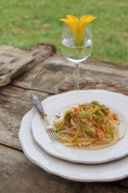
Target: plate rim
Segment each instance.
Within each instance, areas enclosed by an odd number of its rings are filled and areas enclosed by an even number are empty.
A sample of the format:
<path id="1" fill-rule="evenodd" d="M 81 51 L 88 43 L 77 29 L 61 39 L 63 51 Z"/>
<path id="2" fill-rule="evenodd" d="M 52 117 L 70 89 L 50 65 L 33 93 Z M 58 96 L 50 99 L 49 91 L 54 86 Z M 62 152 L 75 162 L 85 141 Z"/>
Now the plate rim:
<path id="1" fill-rule="evenodd" d="M 72 176 L 74 177 L 68 175 L 68 176 L 61 173 L 60 174 L 58 169 L 58 171 L 54 171 L 47 166 L 47 167 L 40 163 L 38 159 L 38 161 L 34 158 L 31 157 L 31 152 L 28 151 L 28 149 L 26 149 L 26 144 L 23 143 L 24 139 L 22 137 L 23 128 L 26 129 L 25 122 L 29 117 L 31 113 L 31 116 L 35 115 L 34 114 L 34 110 L 36 109 L 33 108 L 25 114 L 22 119 L 20 129 L 18 135 L 23 151 L 27 158 L 33 162 L 33 163 L 37 165 L 43 169 L 47 172 L 61 177 L 65 179 L 76 181 L 83 182 L 107 182 L 120 180 L 124 178 L 128 177 L 128 172 L 126 172 L 128 170 L 125 170 L 125 173 L 123 172 L 119 172 L 119 175 L 115 177 L 108 176 L 110 177 L 108 178 L 99 177 L 97 178 L 83 178 L 83 179 L 76 177 Z M 29 123 L 29 130 L 31 126 L 31 123 Z M 49 159 L 50 159 L 51 156 L 48 155 Z M 34 144 L 35 145 L 36 145 L 34 141 L 33 140 Z M 44 154 L 46 154 L 45 151 Z M 120 160 L 117 161 L 120 162 Z M 31 118 L 32 121 L 32 116 Z M 111 164 L 110 162 L 109 164 Z M 31 137 L 32 139 L 32 136 Z"/>
<path id="2" fill-rule="evenodd" d="M 92 161 L 86 160 L 88 161 L 84 160 L 80 160 L 82 161 L 75 159 L 76 160 L 69 158 L 71 157 L 66 158 L 61 154 L 58 155 L 58 153 L 56 154 L 47 148 L 42 146 L 42 144 L 38 140 L 34 133 L 35 133 L 35 129 L 33 127 L 33 123 L 35 118 L 38 114 L 38 111 L 33 118 L 32 123 L 32 133 L 33 137 L 36 142 L 43 150 L 44 151 L 48 154 L 57 158 L 68 161 L 75 163 L 88 164 L 100 164 L 109 162 L 114 161 L 115 161 L 122 158 L 127 156 L 128 155 L 128 151 L 122 154 L 115 154 L 114 157 L 110 157 L 105 159 Z M 70 92 L 70 94 L 78 92 L 81 93 L 93 93 L 94 91 L 99 92 L 99 91 L 103 93 L 104 94 L 106 93 L 104 92 L 115 95 L 116 94 L 120 95 L 117 97 L 122 97 L 122 96 L 126 98 L 127 96 L 128 95 L 124 95 L 117 92 L 113 92 L 104 90 L 90 89 L 92 90 L 75 90 L 64 93 L 57 94 L 57 96 L 56 95 L 50 96 L 51 99 L 52 97 L 52 99 L 59 96 L 61 95 L 61 96 L 66 94 L 67 96 Z M 42 103 L 43 105 L 45 100 L 45 103 L 47 103 L 49 99 L 49 97 L 47 97 L 47 98 L 42 101 Z M 127 123 L 128 125 L 128 122 Z"/>

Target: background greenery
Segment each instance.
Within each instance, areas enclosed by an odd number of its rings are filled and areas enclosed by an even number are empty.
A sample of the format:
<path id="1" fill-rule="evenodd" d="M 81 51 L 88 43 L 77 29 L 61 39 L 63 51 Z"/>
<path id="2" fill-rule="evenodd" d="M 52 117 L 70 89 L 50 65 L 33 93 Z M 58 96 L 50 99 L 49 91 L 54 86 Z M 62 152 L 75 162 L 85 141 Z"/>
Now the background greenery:
<path id="1" fill-rule="evenodd" d="M 93 33 L 94 42 L 94 46 L 93 53 L 91 59 L 101 60 L 123 64 L 128 66 L 128 0 L 64 0 L 0 0 L 0 44 L 11 45 L 16 47 L 25 48 L 30 48 L 36 44 L 42 42 L 56 44 L 58 53 L 60 53 L 60 49 L 61 47 L 60 42 L 62 30 L 63 23 L 59 21 L 59 18 L 63 18 L 66 14 L 83 15 L 92 14 L 98 18 L 91 24 Z"/>

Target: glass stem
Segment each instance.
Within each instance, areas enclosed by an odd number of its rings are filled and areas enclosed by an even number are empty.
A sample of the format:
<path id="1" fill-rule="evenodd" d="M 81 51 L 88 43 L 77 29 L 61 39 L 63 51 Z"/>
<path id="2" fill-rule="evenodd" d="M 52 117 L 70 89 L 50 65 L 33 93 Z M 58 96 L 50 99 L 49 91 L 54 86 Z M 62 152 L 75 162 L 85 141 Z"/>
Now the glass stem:
<path id="1" fill-rule="evenodd" d="M 76 63 L 75 66 L 75 78 L 76 86 L 75 84 L 76 90 L 79 90 L 79 63 Z"/>

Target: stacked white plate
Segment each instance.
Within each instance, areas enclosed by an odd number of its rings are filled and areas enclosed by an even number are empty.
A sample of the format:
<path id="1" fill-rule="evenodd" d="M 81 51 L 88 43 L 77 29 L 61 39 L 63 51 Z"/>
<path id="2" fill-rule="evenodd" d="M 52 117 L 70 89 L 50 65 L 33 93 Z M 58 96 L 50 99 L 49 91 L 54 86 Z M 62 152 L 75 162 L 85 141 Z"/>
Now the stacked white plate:
<path id="1" fill-rule="evenodd" d="M 51 141 L 49 137 L 46 132 L 45 128 L 44 123 L 38 112 L 34 108 L 26 114 L 23 118 L 21 123 L 21 127 L 19 133 L 19 137 L 23 150 L 25 154 L 31 161 L 39 166 L 48 172 L 55 174 L 64 178 L 70 179 L 76 181 L 92 182 L 101 181 L 111 181 L 118 180 L 124 178 L 128 176 L 128 117 L 128 97 L 124 95 L 118 93 L 102 90 L 76 90 L 57 95 L 51 96 L 42 101 L 42 103 L 44 110 L 48 116 L 49 121 L 51 124 L 55 121 L 55 117 L 58 113 L 62 116 L 65 110 L 71 106 L 86 102 L 91 102 L 92 100 L 96 100 L 103 104 L 109 106 L 114 112 L 118 113 L 120 119 L 120 123 L 119 127 L 120 137 L 124 135 L 124 138 L 115 144 L 110 147 L 100 150 L 92 150 L 83 148 L 81 149 L 77 149 L 65 147 L 64 145 L 56 141 L 56 142 Z"/>

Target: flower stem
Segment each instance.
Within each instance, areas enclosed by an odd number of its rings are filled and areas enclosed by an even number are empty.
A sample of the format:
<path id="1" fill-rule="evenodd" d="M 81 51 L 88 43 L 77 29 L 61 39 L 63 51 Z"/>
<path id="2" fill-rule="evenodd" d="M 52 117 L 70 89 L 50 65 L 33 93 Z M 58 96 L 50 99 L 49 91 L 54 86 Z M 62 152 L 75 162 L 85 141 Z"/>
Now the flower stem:
<path id="1" fill-rule="evenodd" d="M 76 63 L 75 66 L 75 78 L 76 86 L 75 84 L 76 90 L 79 90 L 79 63 Z"/>

